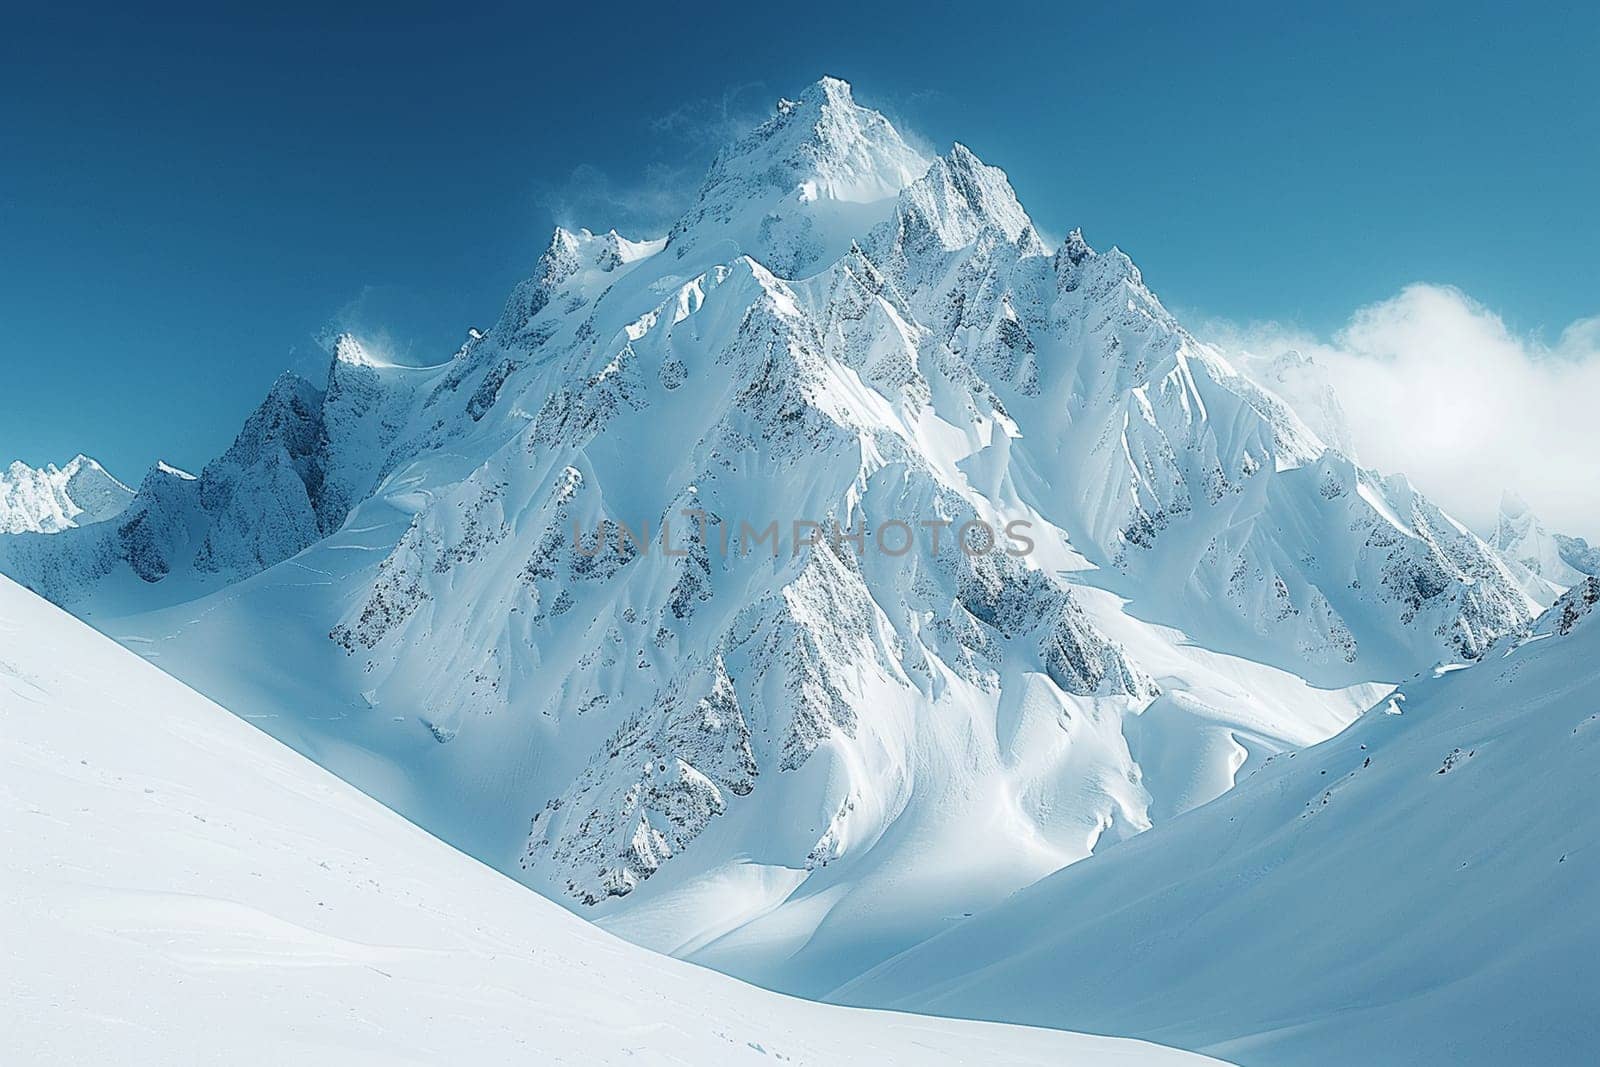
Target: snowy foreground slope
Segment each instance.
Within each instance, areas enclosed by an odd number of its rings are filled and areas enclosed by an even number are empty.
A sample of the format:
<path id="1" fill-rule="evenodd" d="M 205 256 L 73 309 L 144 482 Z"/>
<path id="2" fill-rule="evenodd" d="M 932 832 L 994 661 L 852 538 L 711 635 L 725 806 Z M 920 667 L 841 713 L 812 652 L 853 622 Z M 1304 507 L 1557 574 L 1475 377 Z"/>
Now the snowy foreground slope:
<path id="1" fill-rule="evenodd" d="M 1361 468 L 1276 395 L 1183 328 L 1120 249 L 1097 250 L 1078 232 L 1047 246 L 1003 173 L 960 143 L 929 159 L 839 80 L 822 79 L 721 151 L 684 216 L 652 240 L 561 228 L 495 320 L 435 368 L 388 367 L 353 337 L 340 338 L 319 381 L 282 376 L 226 451 L 193 476 L 157 466 L 118 520 L 50 536 L 0 537 L 0 568 L 476 858 L 626 938 L 790 992 L 821 994 L 1032 883 L 1221 795 L 1270 756 L 1326 740 L 1401 679 L 1438 662 L 1467 660 L 1528 623 L 1555 587 L 1507 561 L 1399 477 Z M 1312 422 L 1337 430 L 1337 410 L 1312 388 Z M 1032 551 L 1005 534 L 986 546 L 977 527 L 1025 529 Z"/>
<path id="2" fill-rule="evenodd" d="M 0 1060 L 11 1065 L 58 1063 L 779 1063 L 1200 1063 L 1204 1059 L 1138 1042 L 833 1007 L 784 997 L 624 944 L 448 847 L 9 580 L 0 578 L 0 1020 Z"/>
<path id="3" fill-rule="evenodd" d="M 1477 664 L 1412 680 L 1352 728 L 1324 744 L 1271 761 L 1225 798 L 1043 881 L 839 990 L 839 1000 L 1063 1027 L 1087 1024 L 1207 1051 L 1248 1064 L 1408 1063 L 1593 1063 L 1600 1054 L 1600 914 L 1594 894 L 1600 878 L 1600 718 L 1600 579 L 1586 578 L 1543 615 L 1528 637 L 1502 640 Z"/>

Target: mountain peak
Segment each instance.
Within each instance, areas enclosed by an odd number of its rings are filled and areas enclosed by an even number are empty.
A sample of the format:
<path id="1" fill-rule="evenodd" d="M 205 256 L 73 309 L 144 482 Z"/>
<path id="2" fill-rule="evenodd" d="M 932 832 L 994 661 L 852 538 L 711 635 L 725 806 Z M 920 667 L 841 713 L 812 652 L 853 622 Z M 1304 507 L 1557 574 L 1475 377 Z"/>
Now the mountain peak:
<path id="1" fill-rule="evenodd" d="M 832 76 L 824 75 L 805 89 L 797 101 L 780 100 L 778 105 L 780 112 L 787 108 L 792 109 L 804 103 L 814 103 L 820 105 L 854 106 L 852 86 L 847 81 Z"/>
<path id="2" fill-rule="evenodd" d="M 985 166 L 981 159 L 960 141 L 954 141 L 950 151 L 945 157 L 951 164 L 964 169 L 973 169 Z"/>
<path id="3" fill-rule="evenodd" d="M 924 217 L 945 248 L 959 248 L 971 242 L 986 228 L 1001 233 L 1009 243 L 1024 245 L 1026 251 L 1042 252 L 1046 250 L 1002 169 L 985 164 L 967 147 L 957 141 L 948 153 L 933 161 L 926 174 L 902 194 L 902 206 Z"/>
<path id="4" fill-rule="evenodd" d="M 1519 564 L 1534 576 L 1559 588 L 1569 588 L 1600 571 L 1600 549 L 1590 546 L 1585 539 L 1550 531 L 1527 502 L 1514 491 L 1508 489 L 1503 492 L 1492 544 L 1507 559 Z"/>
<path id="5" fill-rule="evenodd" d="M 1094 249 L 1087 243 L 1080 228 L 1075 227 L 1069 233 L 1057 253 L 1058 268 L 1076 266 L 1096 254 Z"/>
<path id="6" fill-rule="evenodd" d="M 713 250 L 722 262 L 732 258 L 727 251 L 750 254 L 781 276 L 792 278 L 819 267 L 847 251 L 850 239 L 886 216 L 895 196 L 927 171 L 929 163 L 880 112 L 856 104 L 848 83 L 832 77 L 820 79 L 794 100 L 779 100 L 774 116 L 720 151 L 690 208 L 674 226 L 668 240 L 680 258 L 697 249 Z"/>
<path id="7" fill-rule="evenodd" d="M 1530 510 L 1528 503 L 1518 494 L 1513 490 L 1507 489 L 1502 492 L 1499 508 L 1499 514 L 1506 519 L 1518 519 L 1528 514 Z"/>
<path id="8" fill-rule="evenodd" d="M 353 334 L 346 332 L 338 335 L 333 342 L 333 358 L 335 362 L 357 366 L 374 367 L 382 365 Z"/>
<path id="9" fill-rule="evenodd" d="M 0 473 L 0 534 L 30 532 L 56 533 L 69 528 L 99 522 L 120 512 L 132 497 L 132 491 L 104 470 L 98 462 L 81 453 L 61 467 L 51 463 L 36 469 L 16 460 Z"/>
<path id="10" fill-rule="evenodd" d="M 750 185 L 785 192 L 800 190 L 808 200 L 829 199 L 851 202 L 870 202 L 891 197 L 926 171 L 928 161 L 909 145 L 884 115 L 856 103 L 848 82 L 825 76 L 794 100 L 780 99 L 774 116 L 720 151 L 697 198 L 703 206 L 713 195 Z"/>

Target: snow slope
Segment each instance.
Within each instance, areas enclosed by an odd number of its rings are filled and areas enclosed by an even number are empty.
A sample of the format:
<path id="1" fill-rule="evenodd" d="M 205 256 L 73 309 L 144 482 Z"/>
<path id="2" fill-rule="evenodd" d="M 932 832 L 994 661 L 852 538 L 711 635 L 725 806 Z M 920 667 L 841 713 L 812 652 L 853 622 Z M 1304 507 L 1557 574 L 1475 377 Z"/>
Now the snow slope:
<path id="1" fill-rule="evenodd" d="M 114 1062 L 123 1064 L 332 1062 L 362 1064 L 522 1061 L 545 1063 L 1033 1063 L 1178 1064 L 1203 1060 L 1144 1043 L 831 1007 L 784 997 L 624 944 L 448 847 L 7 579 L 0 579 L 0 983 L 0 1058 L 9 1064 Z"/>
<path id="2" fill-rule="evenodd" d="M 1270 755 L 1328 738 L 1397 680 L 1439 661 L 1468 659 L 1530 619 L 1535 606 L 1498 554 L 1405 483 L 1362 468 L 1322 440 L 1292 408 L 1182 328 L 1120 249 L 1096 250 L 1076 231 L 1053 250 L 1042 240 L 1003 172 L 960 144 L 929 160 L 837 79 L 822 79 L 720 153 L 691 207 L 662 239 L 559 229 L 495 322 L 437 368 L 383 367 L 348 337 L 335 346 L 325 384 L 284 377 L 228 450 L 194 479 L 153 471 L 122 522 L 45 538 L 0 538 L 0 569 L 89 618 L 136 650 L 475 857 L 631 939 L 790 991 L 820 993 L 1065 866 L 1217 796 Z M 977 523 L 1027 525 L 1032 552 L 982 546 Z M 797 519 L 841 534 L 795 551 Z M 884 552 L 880 531 L 908 524 L 915 550 Z"/>
<path id="3" fill-rule="evenodd" d="M 1503 639 L 1474 667 L 1427 672 L 1328 743 L 1271 761 L 1226 797 L 1038 884 L 837 991 L 836 999 L 1054 1026 L 1094 1025 L 1212 1052 L 1246 1064 L 1407 1063 L 1594 1063 L 1600 1044 L 1594 996 L 1600 985 L 1600 848 L 1600 703 L 1599 578 L 1575 585 L 1524 637 Z"/>
<path id="4" fill-rule="evenodd" d="M 95 460 L 79 454 L 62 468 L 52 464 L 36 469 L 16 461 L 0 473 L 0 534 L 35 532 L 48 534 L 109 519 L 119 513 L 132 498 L 133 492 L 104 470 Z"/>

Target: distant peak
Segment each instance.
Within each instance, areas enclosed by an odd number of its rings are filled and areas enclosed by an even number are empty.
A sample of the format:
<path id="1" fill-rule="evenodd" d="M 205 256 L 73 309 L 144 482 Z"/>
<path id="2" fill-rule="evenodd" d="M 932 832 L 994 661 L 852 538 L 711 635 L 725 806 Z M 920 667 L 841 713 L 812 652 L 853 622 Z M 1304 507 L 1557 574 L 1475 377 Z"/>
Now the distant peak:
<path id="1" fill-rule="evenodd" d="M 1529 513 L 1530 507 L 1526 501 L 1513 490 L 1507 488 L 1502 494 L 1499 507 L 1500 515 L 1510 519 L 1520 518 Z"/>
<path id="2" fill-rule="evenodd" d="M 104 472 L 104 468 L 95 460 L 83 453 L 79 453 L 66 463 L 58 467 L 55 463 L 48 463 L 39 468 L 34 468 L 20 460 L 11 461 L 6 471 L 12 478 L 17 479 L 29 476 L 51 476 L 62 475 L 71 477 L 81 470 Z"/>
<path id="3" fill-rule="evenodd" d="M 77 478 L 80 474 L 87 475 L 98 475 L 113 482 L 120 484 L 97 460 L 83 453 L 78 453 L 74 458 L 61 468 L 62 473 L 71 478 Z"/>
<path id="4" fill-rule="evenodd" d="M 196 481 L 196 476 L 163 460 L 157 460 L 152 470 L 152 475 L 159 475 L 178 479 L 184 481 Z"/>
<path id="5" fill-rule="evenodd" d="M 0 470 L 0 534 L 31 533 L 56 533 L 109 518 L 121 511 L 133 495 L 131 490 L 107 472 L 92 458 L 80 453 L 62 466 L 50 463 L 36 469 L 18 459 Z"/>

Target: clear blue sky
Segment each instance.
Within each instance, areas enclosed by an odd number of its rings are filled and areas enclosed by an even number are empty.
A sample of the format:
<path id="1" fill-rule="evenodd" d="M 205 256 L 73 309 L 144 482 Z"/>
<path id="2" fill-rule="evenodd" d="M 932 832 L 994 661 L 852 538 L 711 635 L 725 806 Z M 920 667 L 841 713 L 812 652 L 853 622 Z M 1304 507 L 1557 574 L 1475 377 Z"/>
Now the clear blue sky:
<path id="1" fill-rule="evenodd" d="M 488 324 L 557 221 L 658 233 L 697 179 L 722 133 L 827 72 L 940 148 L 957 138 L 1008 172 L 1040 227 L 1055 237 L 1080 224 L 1095 245 L 1122 244 L 1170 306 L 1213 317 L 1286 320 L 1323 332 L 1413 280 L 1456 284 L 1524 330 L 1554 335 L 1571 320 L 1600 313 L 1600 16 L 1590 4 L 1156 5 L 869 4 L 513 5 L 300 5 L 290 0 L 248 15 L 150 5 L 7 12 L 0 49 L 0 460 L 63 461 L 83 449 L 132 480 L 157 456 L 194 468 L 222 449 L 280 369 L 320 369 L 315 337 L 332 322 L 386 330 L 415 363 L 447 358 L 468 325 Z"/>

